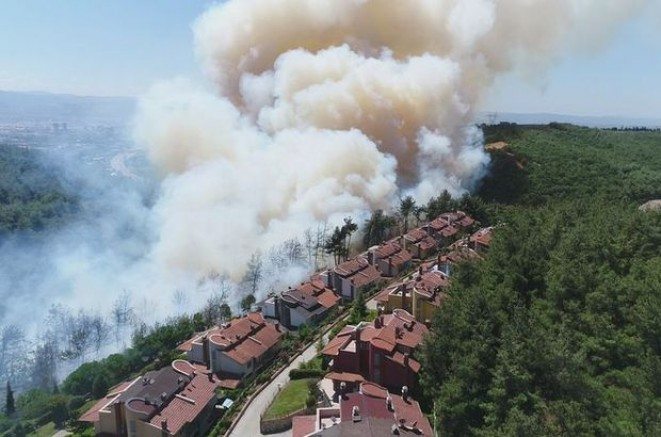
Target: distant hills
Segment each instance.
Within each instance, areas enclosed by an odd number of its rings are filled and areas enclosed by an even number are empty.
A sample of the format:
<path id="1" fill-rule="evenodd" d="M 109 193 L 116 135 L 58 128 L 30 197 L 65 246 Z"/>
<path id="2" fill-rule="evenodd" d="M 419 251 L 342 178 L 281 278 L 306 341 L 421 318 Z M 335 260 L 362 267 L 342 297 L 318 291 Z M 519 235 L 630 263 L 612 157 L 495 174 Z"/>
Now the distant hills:
<path id="1" fill-rule="evenodd" d="M 96 97 L 38 92 L 26 92 L 0 91 L 0 124 L 15 123 L 58 123 L 97 124 L 121 126 L 127 124 L 134 114 L 136 99 L 128 97 Z M 607 116 L 579 116 L 563 114 L 539 113 L 529 113 L 483 112 L 478 115 L 478 123 L 498 123 L 503 121 L 521 124 L 547 124 L 551 122 L 569 123 L 589 127 L 644 127 L 656 128 L 661 127 L 661 118 L 634 118 Z"/>
<path id="2" fill-rule="evenodd" d="M 547 124 L 552 122 L 567 123 L 582 126 L 599 128 L 622 127 L 638 127 L 661 128 L 661 118 L 642 118 L 607 116 L 580 116 L 563 114 L 541 113 L 529 113 L 483 112 L 478 115 L 478 122 L 493 124 L 491 123 L 510 122 L 520 124 Z"/>
<path id="3" fill-rule="evenodd" d="M 24 92 L 0 91 L 0 124 L 18 123 L 33 124 L 56 123 L 67 123 L 81 125 L 99 125 L 122 126 L 127 124 L 133 115 L 135 108 L 136 100 L 128 97 L 93 97 L 37 92 Z"/>

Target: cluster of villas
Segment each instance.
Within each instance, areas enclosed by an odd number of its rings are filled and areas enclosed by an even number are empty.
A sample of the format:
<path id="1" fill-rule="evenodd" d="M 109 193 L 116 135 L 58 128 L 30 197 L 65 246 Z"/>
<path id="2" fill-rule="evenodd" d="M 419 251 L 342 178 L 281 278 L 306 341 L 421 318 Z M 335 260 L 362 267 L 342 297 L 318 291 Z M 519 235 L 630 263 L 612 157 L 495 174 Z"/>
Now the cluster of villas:
<path id="1" fill-rule="evenodd" d="M 490 244 L 492 229 L 486 228 L 470 233 L 474 220 L 460 211 L 443 214 L 432 221 L 401 236 L 371 248 L 366 252 L 264 301 L 259 312 L 252 312 L 196 335 L 179 346 L 179 351 L 186 356 L 161 369 L 122 383 L 112 389 L 78 420 L 94 424 L 96 435 L 121 436 L 196 436 L 205 434 L 226 406 L 218 405 L 217 388 L 237 388 L 245 378 L 255 374 L 276 356 L 285 331 L 318 323 L 342 302 L 354 299 L 358 293 L 381 286 L 391 278 L 400 278 L 376 295 L 380 315 L 373 321 L 347 326 L 325 346 L 321 353 L 329 371 L 326 377 L 332 387 L 334 404 L 312 416 L 297 417 L 294 423 L 294 435 L 380 435 L 387 429 L 388 433 L 432 435 L 429 423 L 407 391 L 416 388 L 420 364 L 413 356 L 428 331 L 428 322 L 445 297 L 443 290 L 448 284 L 454 262 L 480 257 Z M 406 276 L 401 275 L 412 269 L 414 261 L 418 266 L 416 273 Z M 441 246 L 451 249 L 443 255 L 435 255 Z"/>

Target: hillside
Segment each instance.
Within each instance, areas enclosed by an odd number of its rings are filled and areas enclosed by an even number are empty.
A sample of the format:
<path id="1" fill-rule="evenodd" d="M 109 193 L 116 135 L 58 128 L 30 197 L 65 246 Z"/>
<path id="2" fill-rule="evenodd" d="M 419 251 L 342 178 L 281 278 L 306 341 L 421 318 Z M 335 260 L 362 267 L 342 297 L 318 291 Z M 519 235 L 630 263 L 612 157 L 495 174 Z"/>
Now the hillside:
<path id="1" fill-rule="evenodd" d="M 76 202 L 75 197 L 68 193 L 53 171 L 45 167 L 41 162 L 41 151 L 11 147 L 0 146 L 0 241 L 11 232 L 18 231 L 38 231 L 64 223 L 67 216 L 75 210 Z"/>
<path id="2" fill-rule="evenodd" d="M 657 132 L 614 132 L 560 125 L 522 128 L 511 125 L 485 128 L 487 140 L 508 142 L 508 148 L 494 150 L 494 169 L 478 190 L 482 215 L 492 223 L 504 224 L 497 234 L 486 262 L 463 266 L 455 277 L 448 303 L 438 312 L 422 358 L 427 400 L 435 403 L 441 435 L 659 435 L 661 431 L 661 223 L 661 214 L 639 211 L 638 206 L 661 195 L 661 134 Z"/>

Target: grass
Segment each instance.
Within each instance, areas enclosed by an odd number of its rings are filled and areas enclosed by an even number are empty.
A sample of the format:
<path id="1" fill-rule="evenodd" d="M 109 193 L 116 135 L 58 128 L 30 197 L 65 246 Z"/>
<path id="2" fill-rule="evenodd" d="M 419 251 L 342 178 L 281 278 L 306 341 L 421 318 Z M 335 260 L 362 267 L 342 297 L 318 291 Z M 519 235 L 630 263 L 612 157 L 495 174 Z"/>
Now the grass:
<path id="1" fill-rule="evenodd" d="M 35 430 L 37 431 L 33 432 L 35 433 L 30 434 L 30 436 L 41 437 L 50 437 L 54 435 L 58 430 L 55 428 L 55 424 L 52 422 L 50 422 Z"/>
<path id="2" fill-rule="evenodd" d="M 264 419 L 272 419 L 285 416 L 293 412 L 305 407 L 305 402 L 308 395 L 308 383 L 310 379 L 291 380 L 285 387 L 283 387 L 265 413 Z"/>

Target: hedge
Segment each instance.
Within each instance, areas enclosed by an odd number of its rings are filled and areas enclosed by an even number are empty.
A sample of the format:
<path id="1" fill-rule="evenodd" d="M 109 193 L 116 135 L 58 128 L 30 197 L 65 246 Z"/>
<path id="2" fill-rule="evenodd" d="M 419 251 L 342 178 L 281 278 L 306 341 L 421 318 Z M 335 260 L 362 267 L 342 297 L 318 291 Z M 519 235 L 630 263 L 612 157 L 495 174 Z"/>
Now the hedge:
<path id="1" fill-rule="evenodd" d="M 293 369 L 289 371 L 289 376 L 292 380 L 308 378 L 321 378 L 325 375 L 326 371 L 319 369 Z"/>

